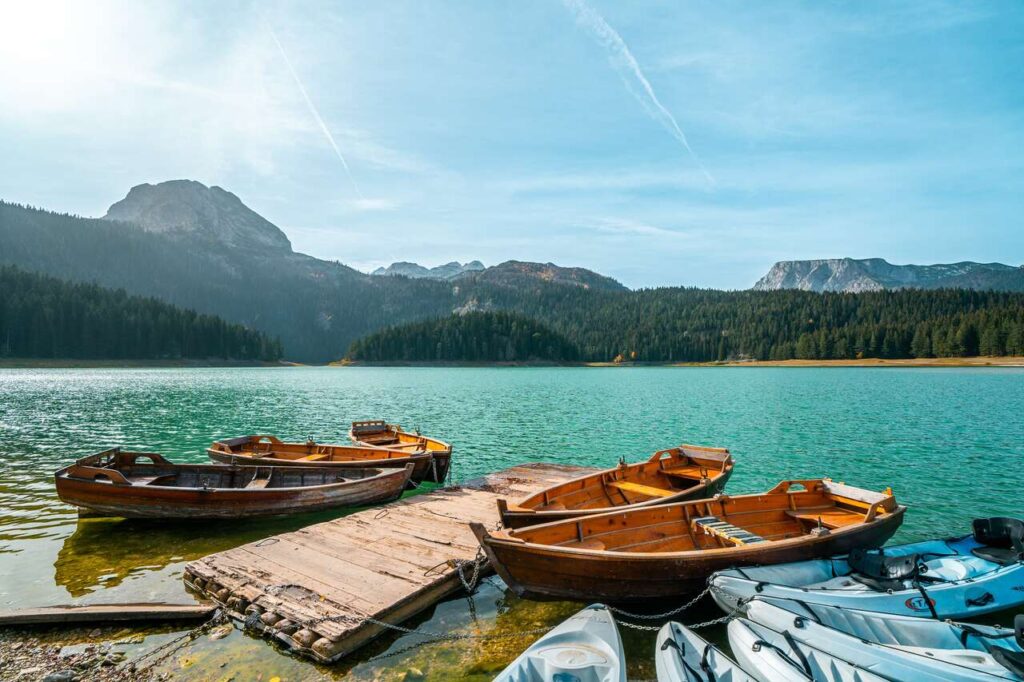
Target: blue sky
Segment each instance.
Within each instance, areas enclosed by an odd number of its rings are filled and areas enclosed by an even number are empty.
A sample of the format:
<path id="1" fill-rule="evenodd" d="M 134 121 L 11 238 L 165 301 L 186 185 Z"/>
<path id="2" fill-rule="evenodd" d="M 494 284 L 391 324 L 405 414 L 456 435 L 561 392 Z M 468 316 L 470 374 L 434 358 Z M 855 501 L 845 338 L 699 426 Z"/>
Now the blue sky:
<path id="1" fill-rule="evenodd" d="M 187 177 L 227 188 L 286 232 L 298 250 L 366 270 L 401 259 L 433 264 L 479 259 L 490 265 L 511 258 L 590 267 L 634 287 L 681 284 L 746 289 L 777 259 L 881 256 L 893 262 L 1024 261 L 1024 4 L 971 2 L 796 3 L 533 1 L 509 2 L 251 3 L 5 2 L 0 35 L 0 198 L 96 217 L 135 184 Z"/>

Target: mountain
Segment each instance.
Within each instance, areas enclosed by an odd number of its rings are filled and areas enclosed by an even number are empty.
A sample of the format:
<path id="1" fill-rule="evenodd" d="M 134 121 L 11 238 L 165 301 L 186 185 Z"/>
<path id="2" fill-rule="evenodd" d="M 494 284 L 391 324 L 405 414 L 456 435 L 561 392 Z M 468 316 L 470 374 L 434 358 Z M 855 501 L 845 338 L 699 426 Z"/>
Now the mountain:
<path id="1" fill-rule="evenodd" d="M 833 259 L 778 262 L 753 286 L 754 290 L 767 291 L 785 289 L 797 289 L 811 291 L 859 292 L 906 288 L 936 289 L 941 288 L 957 288 L 987 290 L 1024 291 L 1024 268 L 996 263 L 985 264 L 966 261 L 952 264 L 920 265 L 893 265 L 882 259 L 844 259 Z"/>
<path id="2" fill-rule="evenodd" d="M 283 252 L 292 252 L 291 243 L 280 229 L 242 203 L 237 196 L 217 186 L 209 187 L 192 180 L 173 180 L 156 185 L 144 184 L 133 187 L 125 198 L 110 206 L 104 218 L 134 224 L 149 232 L 185 237 L 200 236 L 237 249 Z"/>
<path id="3" fill-rule="evenodd" d="M 480 284 L 489 284 L 513 288 L 521 288 L 545 284 L 569 285 L 595 291 L 608 291 L 623 292 L 628 290 L 624 285 L 613 279 L 583 268 L 558 266 L 552 263 L 545 264 L 510 260 L 493 267 L 487 268 L 477 273 L 465 273 L 456 278 L 460 281 L 471 280 Z"/>
<path id="4" fill-rule="evenodd" d="M 393 263 L 386 268 L 379 267 L 370 274 L 376 276 L 403 276 L 411 278 L 421 278 L 445 280 L 450 280 L 464 273 L 484 270 L 485 266 L 478 259 L 464 264 L 454 261 L 430 269 L 415 263 L 402 261 Z"/>

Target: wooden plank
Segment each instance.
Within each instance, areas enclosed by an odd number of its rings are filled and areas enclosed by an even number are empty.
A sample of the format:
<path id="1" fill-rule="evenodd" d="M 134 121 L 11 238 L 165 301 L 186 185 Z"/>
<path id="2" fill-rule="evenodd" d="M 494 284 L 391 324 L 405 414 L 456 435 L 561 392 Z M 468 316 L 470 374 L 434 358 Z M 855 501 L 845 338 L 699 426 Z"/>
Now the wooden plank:
<path id="1" fill-rule="evenodd" d="M 326 662 L 335 661 L 386 631 L 384 627 L 366 622 L 365 617 L 398 624 L 461 588 L 455 562 L 474 560 L 479 546 L 467 523 L 474 521 L 492 526 L 497 520 L 497 498 L 518 498 L 588 472 L 580 467 L 533 464 L 518 466 L 451 488 L 440 489 L 221 552 L 190 563 L 185 569 L 185 580 L 194 588 L 225 605 L 227 613 L 238 620 L 256 608 L 266 626 L 263 634 L 302 654 Z M 319 618 L 335 618 L 330 621 L 310 623 Z"/>
<path id="2" fill-rule="evenodd" d="M 635 493 L 649 497 L 670 497 L 678 492 L 626 481 L 613 481 L 608 483 L 608 487 L 612 487 L 627 492 Z"/>
<path id="3" fill-rule="evenodd" d="M 81 623 L 126 622 L 188 620 L 197 620 L 209 618 L 217 607 L 212 604 L 189 604 L 137 603 L 135 604 L 79 605 L 56 606 L 8 610 L 0 610 L 0 626 L 15 626 Z"/>

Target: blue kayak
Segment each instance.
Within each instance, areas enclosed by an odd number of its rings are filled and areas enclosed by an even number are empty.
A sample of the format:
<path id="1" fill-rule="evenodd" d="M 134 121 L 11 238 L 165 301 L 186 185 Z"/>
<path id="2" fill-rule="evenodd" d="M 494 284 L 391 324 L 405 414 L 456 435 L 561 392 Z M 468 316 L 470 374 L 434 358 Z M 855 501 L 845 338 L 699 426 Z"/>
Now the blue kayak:
<path id="1" fill-rule="evenodd" d="M 973 534 L 963 537 L 906 544 L 832 558 L 761 567 L 737 568 L 717 572 L 711 579 L 712 596 L 726 612 L 745 611 L 745 603 L 755 596 L 788 599 L 818 604 L 907 616 L 962 619 L 1021 606 L 1024 602 L 1024 523 L 1017 519 L 976 519 Z"/>

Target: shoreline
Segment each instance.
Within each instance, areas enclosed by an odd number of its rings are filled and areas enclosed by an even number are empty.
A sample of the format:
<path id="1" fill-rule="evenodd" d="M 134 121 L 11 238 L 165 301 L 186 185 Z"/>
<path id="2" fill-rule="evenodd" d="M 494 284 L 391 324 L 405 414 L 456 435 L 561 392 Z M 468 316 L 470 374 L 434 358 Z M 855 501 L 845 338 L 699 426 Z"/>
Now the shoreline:
<path id="1" fill-rule="evenodd" d="M 301 364 L 287 361 L 274 362 L 234 360 L 200 359 L 161 360 L 155 359 L 87 359 L 33 358 L 0 358 L 0 368 L 26 369 L 95 368 L 220 368 L 243 367 L 274 367 L 295 366 Z"/>
<path id="2" fill-rule="evenodd" d="M 707 363 L 672 363 L 668 366 L 679 367 L 926 367 L 930 368 L 943 367 L 1024 367 L 1024 356 L 1013 356 L 995 357 L 978 356 L 972 357 L 938 358 L 909 358 L 897 359 L 875 358 L 828 360 L 730 361 Z"/>

